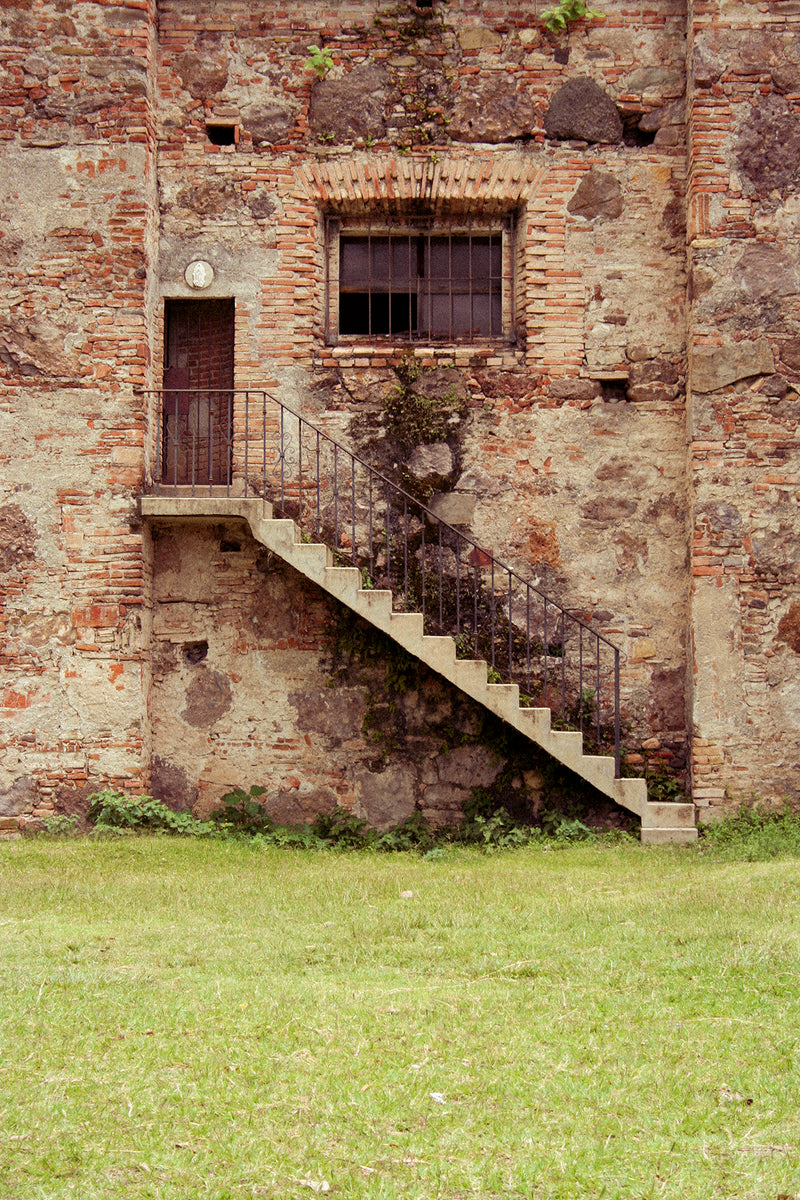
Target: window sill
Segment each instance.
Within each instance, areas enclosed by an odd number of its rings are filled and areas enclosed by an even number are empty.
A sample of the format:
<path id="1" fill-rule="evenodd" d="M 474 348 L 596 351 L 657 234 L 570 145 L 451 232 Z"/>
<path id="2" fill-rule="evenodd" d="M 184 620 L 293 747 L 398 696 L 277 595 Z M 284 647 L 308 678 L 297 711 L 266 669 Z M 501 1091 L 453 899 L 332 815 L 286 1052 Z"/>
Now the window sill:
<path id="1" fill-rule="evenodd" d="M 384 344 L 355 339 L 351 342 L 340 341 L 336 344 L 323 346 L 318 353 L 318 361 L 346 368 L 380 368 L 393 366 L 410 357 L 439 366 L 474 367 L 480 368 L 495 367 L 520 368 L 525 362 L 525 352 L 517 346 L 506 343 L 489 342 L 459 343 L 436 345 L 412 345 L 388 341 Z"/>

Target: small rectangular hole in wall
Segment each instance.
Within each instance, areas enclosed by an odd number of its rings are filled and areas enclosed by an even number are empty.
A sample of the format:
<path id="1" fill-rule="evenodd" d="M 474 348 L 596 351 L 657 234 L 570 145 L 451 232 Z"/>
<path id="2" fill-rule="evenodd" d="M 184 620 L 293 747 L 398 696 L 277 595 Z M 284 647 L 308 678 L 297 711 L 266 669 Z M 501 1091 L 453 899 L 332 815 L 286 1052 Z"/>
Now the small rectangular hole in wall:
<path id="1" fill-rule="evenodd" d="M 600 384 L 602 391 L 602 399 L 604 403 L 627 403 L 627 389 L 628 377 L 619 373 L 614 373 L 606 376 L 600 375 L 592 376 Z"/>
<path id="2" fill-rule="evenodd" d="M 183 648 L 183 657 L 187 665 L 194 666 L 205 660 L 208 654 L 208 644 L 207 640 L 197 641 L 184 643 Z"/>
<path id="3" fill-rule="evenodd" d="M 214 145 L 221 146 L 236 145 L 236 125 L 225 123 L 206 123 L 206 133 L 209 141 Z"/>

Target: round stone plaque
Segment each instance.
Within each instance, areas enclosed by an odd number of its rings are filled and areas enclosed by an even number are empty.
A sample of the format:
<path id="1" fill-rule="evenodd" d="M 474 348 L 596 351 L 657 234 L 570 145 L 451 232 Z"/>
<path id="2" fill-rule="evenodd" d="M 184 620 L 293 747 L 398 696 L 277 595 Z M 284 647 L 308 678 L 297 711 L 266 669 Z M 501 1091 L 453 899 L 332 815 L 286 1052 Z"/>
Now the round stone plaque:
<path id="1" fill-rule="evenodd" d="M 202 289 L 206 288 L 213 282 L 214 276 L 214 272 L 212 266 L 207 262 L 203 260 L 194 260 L 187 267 L 184 274 L 185 281 L 191 287 L 197 289 Z"/>

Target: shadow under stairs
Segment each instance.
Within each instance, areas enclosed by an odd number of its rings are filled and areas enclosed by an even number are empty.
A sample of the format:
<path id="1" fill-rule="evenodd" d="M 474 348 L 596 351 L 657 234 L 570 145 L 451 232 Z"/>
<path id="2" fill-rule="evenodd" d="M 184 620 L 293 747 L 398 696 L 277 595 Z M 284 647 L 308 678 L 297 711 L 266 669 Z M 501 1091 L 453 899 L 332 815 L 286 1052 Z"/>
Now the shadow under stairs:
<path id="1" fill-rule="evenodd" d="M 334 552 L 323 543 L 303 541 L 295 520 L 274 517 L 272 505 L 257 497 L 165 495 L 143 495 L 141 505 L 143 518 L 192 520 L 240 518 L 246 521 L 256 541 L 399 644 L 404 649 L 525 736 L 596 789 L 641 819 L 641 840 L 645 843 L 688 843 L 697 839 L 693 804 L 649 802 L 644 778 L 616 778 L 613 756 L 584 754 L 582 733 L 552 729 L 550 707 L 521 707 L 519 685 L 510 683 L 489 683 L 487 661 L 458 657 L 454 637 L 425 634 L 422 613 L 393 611 L 393 592 L 362 587 L 362 574 L 357 567 L 334 565 Z"/>

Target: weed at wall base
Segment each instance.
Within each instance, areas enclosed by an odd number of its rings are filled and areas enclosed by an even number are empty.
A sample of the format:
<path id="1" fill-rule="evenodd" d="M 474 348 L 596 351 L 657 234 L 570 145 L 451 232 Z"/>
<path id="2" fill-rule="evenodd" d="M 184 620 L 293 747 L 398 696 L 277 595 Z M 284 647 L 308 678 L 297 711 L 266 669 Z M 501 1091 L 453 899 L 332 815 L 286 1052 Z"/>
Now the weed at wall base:
<path id="1" fill-rule="evenodd" d="M 763 861 L 783 857 L 800 857 L 800 814 L 787 802 L 779 808 L 770 808 L 754 797 L 734 812 L 713 823 L 700 824 L 700 851 L 721 860 L 750 861 Z"/>
<path id="2" fill-rule="evenodd" d="M 98 834 L 115 835 L 143 832 L 250 842 L 255 845 L 308 849 L 371 850 L 383 852 L 414 851 L 424 855 L 449 846 L 476 846 L 487 852 L 530 845 L 565 845 L 580 841 L 606 841 L 633 840 L 632 835 L 617 830 L 607 836 L 599 834 L 579 821 L 554 813 L 545 814 L 540 828 L 518 822 L 503 808 L 491 807 L 490 798 L 476 788 L 473 802 L 460 825 L 433 829 L 423 814 L 416 812 L 391 829 L 382 832 L 370 827 L 367 822 L 341 807 L 319 815 L 310 823 L 286 827 L 272 822 L 259 800 L 267 790 L 254 785 L 247 791 L 238 788 L 222 797 L 221 806 L 204 822 L 185 812 L 175 812 L 162 802 L 149 797 L 130 798 L 112 789 L 91 795 L 88 815 Z"/>

